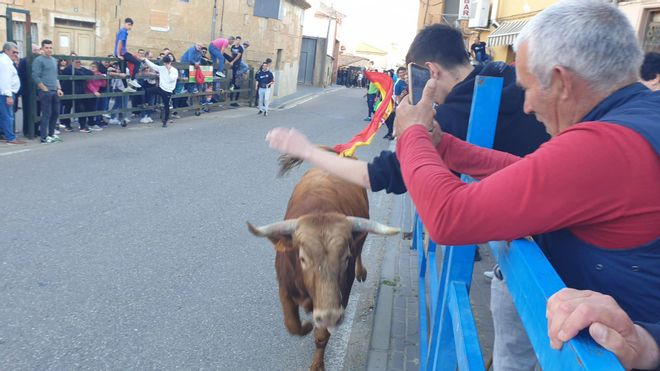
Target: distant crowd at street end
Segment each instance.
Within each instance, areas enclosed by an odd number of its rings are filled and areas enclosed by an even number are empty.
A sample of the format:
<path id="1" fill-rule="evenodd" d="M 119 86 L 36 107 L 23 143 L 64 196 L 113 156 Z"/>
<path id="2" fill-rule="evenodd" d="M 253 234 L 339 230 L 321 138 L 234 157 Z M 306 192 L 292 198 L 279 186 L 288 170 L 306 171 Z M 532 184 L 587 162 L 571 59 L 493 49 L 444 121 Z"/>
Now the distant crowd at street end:
<path id="1" fill-rule="evenodd" d="M 539 12 L 522 30 L 513 45 L 517 54 L 515 66 L 487 60 L 480 42 L 468 52 L 460 31 L 444 24 L 430 25 L 419 32 L 409 48 L 405 61 L 428 67 L 431 77 L 418 104 L 413 105 L 396 93 L 396 120 L 386 136 L 396 136 L 396 152 L 384 151 L 370 162 L 346 159 L 315 146 L 298 130 L 278 127 L 266 134 L 269 147 L 309 162 L 337 176 L 375 192 L 383 190 L 397 194 L 408 192 L 431 238 L 439 244 L 456 246 L 533 236 L 567 287 L 554 294 L 546 303 L 550 345 L 556 349 L 585 329 L 596 342 L 614 353 L 626 369 L 658 369 L 660 362 L 660 103 L 658 53 L 643 54 L 632 26 L 621 10 L 601 0 L 563 0 Z M 503 275 L 496 267 L 491 286 L 491 308 L 495 333 L 493 356 L 494 370 L 534 370 L 538 361 L 515 309 Z M 493 151 L 465 143 L 476 75 L 502 77 L 503 85 Z M 481 182 L 467 184 L 462 182 L 453 172 L 467 174 Z M 368 91 L 369 116 L 377 91 Z M 470 53 L 482 60 L 471 64 Z M 405 81 L 405 69 L 396 72 Z"/>
<path id="2" fill-rule="evenodd" d="M 231 107 L 240 107 L 238 102 L 242 89 L 249 88 L 248 73 L 250 68 L 243 58 L 251 43 L 238 36 L 219 37 L 206 44 L 196 41 L 181 55 L 176 68 L 177 58 L 167 46 L 157 53 L 142 49 L 131 51 L 128 46 L 128 36 L 135 22 L 127 17 L 115 37 L 114 50 L 105 57 L 87 64 L 73 51 L 68 57 L 57 60 L 53 55 L 54 42 L 47 39 L 32 45 L 31 73 L 28 77 L 28 58 L 19 58 L 19 45 L 10 41 L 4 43 L 0 59 L 0 135 L 7 144 L 26 144 L 23 140 L 17 138 L 14 129 L 15 114 L 20 108 L 26 116 L 32 88 L 36 88 L 36 102 L 38 121 L 33 129 L 43 145 L 62 141 L 61 132 L 74 132 L 89 133 L 102 130 L 110 124 L 125 127 L 134 119 L 145 125 L 154 122 L 153 115 L 158 112 L 157 120 L 165 127 L 179 117 L 179 110 L 196 104 L 202 107 L 200 112 L 208 112 L 211 105 L 228 100 Z M 269 57 L 259 67 L 254 77 L 254 100 L 260 114 L 267 116 L 275 80 L 270 68 L 272 61 Z M 23 135 L 29 132 L 29 119 L 24 119 Z M 72 113 L 84 114 L 74 118 L 58 118 Z M 228 83 L 228 94 L 221 86 L 222 81 Z M 62 99 L 70 95 L 85 95 L 79 98 Z M 210 77 L 204 74 L 203 69 L 210 72 Z M 98 115 L 83 115 L 94 112 Z M 179 94 L 190 94 L 179 98 Z"/>

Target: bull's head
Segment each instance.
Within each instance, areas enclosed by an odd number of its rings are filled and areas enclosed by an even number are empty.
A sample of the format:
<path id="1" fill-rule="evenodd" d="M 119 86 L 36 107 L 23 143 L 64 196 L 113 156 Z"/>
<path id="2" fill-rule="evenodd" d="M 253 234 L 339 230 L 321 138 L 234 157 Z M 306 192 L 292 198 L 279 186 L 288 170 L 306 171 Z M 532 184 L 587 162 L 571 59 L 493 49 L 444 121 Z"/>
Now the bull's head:
<path id="1" fill-rule="evenodd" d="M 344 285 L 353 285 L 348 272 L 354 272 L 355 256 L 354 240 L 368 233 L 391 235 L 398 233 L 399 229 L 390 227 L 364 218 L 350 217 L 337 213 L 325 213 L 304 216 L 296 219 L 287 220 L 260 227 L 255 227 L 248 223 L 249 230 L 256 236 L 267 237 L 274 243 L 276 248 L 296 252 L 306 290 L 313 301 L 313 320 L 316 327 L 334 329 L 343 319 L 342 293 Z"/>

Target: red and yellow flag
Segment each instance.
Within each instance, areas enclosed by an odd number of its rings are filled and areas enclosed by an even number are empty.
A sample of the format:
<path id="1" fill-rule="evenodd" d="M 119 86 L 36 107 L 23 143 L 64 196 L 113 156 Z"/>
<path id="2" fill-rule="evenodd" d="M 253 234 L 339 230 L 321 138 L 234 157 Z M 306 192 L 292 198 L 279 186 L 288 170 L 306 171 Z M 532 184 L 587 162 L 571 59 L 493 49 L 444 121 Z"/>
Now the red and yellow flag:
<path id="1" fill-rule="evenodd" d="M 371 144 L 372 139 L 385 120 L 386 120 L 393 110 L 393 102 L 392 98 L 393 88 L 393 80 L 387 73 L 372 72 L 366 71 L 366 77 L 376 86 L 380 93 L 382 102 L 381 103 L 372 117 L 372 119 L 368 126 L 355 136 L 348 142 L 344 144 L 340 144 L 333 147 L 336 153 L 340 156 L 348 157 L 353 155 L 357 147 Z"/>

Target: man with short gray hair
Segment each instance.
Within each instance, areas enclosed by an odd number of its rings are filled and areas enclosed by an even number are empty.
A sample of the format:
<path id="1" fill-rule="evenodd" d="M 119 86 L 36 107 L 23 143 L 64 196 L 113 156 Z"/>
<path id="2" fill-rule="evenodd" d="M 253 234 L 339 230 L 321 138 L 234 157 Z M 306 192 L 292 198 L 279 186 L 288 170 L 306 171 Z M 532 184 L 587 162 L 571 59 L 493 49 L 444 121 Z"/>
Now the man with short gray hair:
<path id="1" fill-rule="evenodd" d="M 0 130 L 4 136 L 7 144 L 25 144 L 25 142 L 18 140 L 15 135 L 13 130 L 14 114 L 13 106 L 15 97 L 20 88 L 20 80 L 16 69 L 13 60 L 17 59 L 19 54 L 18 47 L 14 42 L 6 42 L 3 46 L 3 52 L 0 56 Z"/>
<path id="2" fill-rule="evenodd" d="M 413 106 L 404 101 L 397 109 L 396 132 L 400 134 L 396 152 L 406 186 L 433 241 L 449 245 L 463 245 L 492 240 L 508 240 L 534 235 L 554 268 L 568 287 L 552 296 L 546 306 L 550 344 L 556 350 L 584 329 L 601 345 L 615 354 L 625 368 L 654 369 L 660 366 L 660 194 L 660 92 L 652 92 L 638 81 L 642 55 L 634 30 L 623 13 L 603 0 L 568 0 L 552 5 L 535 16 L 526 26 L 516 40 L 518 83 L 525 91 L 525 112 L 536 116 L 554 138 L 524 158 L 471 146 L 446 133 L 429 135 L 429 128 L 439 129 L 433 122 L 433 100 L 443 88 L 434 80 L 429 80 L 420 103 Z M 483 180 L 479 183 L 466 184 L 459 181 L 450 170 L 461 172 Z M 499 354 L 494 350 L 494 370 L 517 369 L 516 365 L 498 363 Z"/>

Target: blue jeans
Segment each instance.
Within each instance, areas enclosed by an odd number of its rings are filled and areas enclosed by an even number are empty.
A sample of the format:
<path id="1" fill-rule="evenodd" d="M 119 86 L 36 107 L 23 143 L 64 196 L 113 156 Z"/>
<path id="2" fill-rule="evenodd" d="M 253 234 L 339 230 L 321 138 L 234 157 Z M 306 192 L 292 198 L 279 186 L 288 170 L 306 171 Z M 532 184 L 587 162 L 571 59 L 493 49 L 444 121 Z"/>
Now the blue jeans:
<path id="1" fill-rule="evenodd" d="M 112 109 L 112 110 L 121 109 L 127 108 L 128 104 L 128 97 L 126 96 L 118 96 L 114 98 L 114 103 Z M 110 115 L 112 119 L 118 119 L 120 120 L 124 118 L 125 113 L 123 112 L 118 113 L 114 112 Z M 120 92 L 120 90 L 113 89 L 113 92 Z"/>
<path id="2" fill-rule="evenodd" d="M 107 111 L 109 106 L 109 98 L 105 97 L 101 97 L 96 100 L 96 105 L 95 110 L 100 111 Z M 98 125 L 103 125 L 104 123 L 101 115 L 99 115 L 95 117 L 95 123 Z"/>
<path id="3" fill-rule="evenodd" d="M 13 141 L 17 139 L 13 131 L 14 114 L 13 109 L 13 105 L 7 105 L 7 96 L 1 96 L 0 101 L 0 129 L 2 133 L 7 141 Z M 11 97 L 15 99 L 13 94 Z"/>
<path id="4" fill-rule="evenodd" d="M 144 99 L 144 103 L 145 103 L 149 106 L 154 106 L 155 104 L 156 96 L 151 92 L 158 86 L 146 83 L 144 86 L 145 92 Z M 142 111 L 141 117 L 146 117 L 152 115 L 154 112 L 154 110 L 150 108 Z"/>
<path id="5" fill-rule="evenodd" d="M 368 115 L 368 117 L 371 117 L 374 112 L 375 101 L 376 99 L 377 94 L 367 94 Z"/>
<path id="6" fill-rule="evenodd" d="M 41 139 L 45 140 L 47 136 L 54 136 L 55 126 L 59 115 L 60 107 L 60 100 L 58 95 L 53 91 L 44 92 L 40 90 L 38 93 L 38 98 L 41 105 L 40 134 Z"/>
<path id="7" fill-rule="evenodd" d="M 217 70 L 221 71 L 224 69 L 225 59 L 222 53 L 217 47 L 212 44 L 210 44 L 208 49 L 211 56 L 212 61 L 213 65 Z M 216 67 L 216 60 L 220 61 L 219 62 L 217 69 Z"/>

